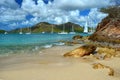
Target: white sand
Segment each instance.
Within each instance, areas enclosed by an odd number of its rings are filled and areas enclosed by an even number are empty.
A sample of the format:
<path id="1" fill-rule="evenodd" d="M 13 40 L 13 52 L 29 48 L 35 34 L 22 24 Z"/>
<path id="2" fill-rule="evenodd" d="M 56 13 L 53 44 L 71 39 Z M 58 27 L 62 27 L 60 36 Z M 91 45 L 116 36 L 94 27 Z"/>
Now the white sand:
<path id="1" fill-rule="evenodd" d="M 4 57 L 0 57 L 0 80 L 120 80 L 120 63 L 119 65 L 120 58 L 116 58 L 105 60 L 96 60 L 92 57 L 76 58 L 77 59 L 71 58 L 64 58 L 62 55 L 67 52 L 81 45 L 77 45 L 75 46 L 70 46 L 54 47 L 49 49 L 45 49 L 41 51 L 41 52 L 37 54 L 25 55 L 15 55 Z M 96 70 L 92 68 L 92 64 L 98 62 L 109 66 L 115 70 L 115 75 L 113 76 L 109 76 L 108 74 L 108 70 L 106 69 L 100 69 Z"/>

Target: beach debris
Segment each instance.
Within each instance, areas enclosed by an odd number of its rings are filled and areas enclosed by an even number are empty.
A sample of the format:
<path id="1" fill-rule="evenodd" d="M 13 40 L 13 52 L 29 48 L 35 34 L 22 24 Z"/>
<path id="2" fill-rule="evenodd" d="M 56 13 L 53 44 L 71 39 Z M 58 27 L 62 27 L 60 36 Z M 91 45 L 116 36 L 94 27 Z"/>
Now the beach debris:
<path id="1" fill-rule="evenodd" d="M 95 63 L 94 65 L 93 63 L 93 69 L 105 69 L 105 68 L 109 70 L 108 75 L 110 76 L 114 76 L 114 71 L 111 67 L 103 65 L 104 64 L 99 63 Z"/>
<path id="2" fill-rule="evenodd" d="M 94 54 L 95 50 L 96 50 L 96 46 L 92 45 L 84 45 L 80 47 L 75 49 L 76 50 L 73 50 L 63 55 L 65 57 L 82 57 L 86 55 Z"/>

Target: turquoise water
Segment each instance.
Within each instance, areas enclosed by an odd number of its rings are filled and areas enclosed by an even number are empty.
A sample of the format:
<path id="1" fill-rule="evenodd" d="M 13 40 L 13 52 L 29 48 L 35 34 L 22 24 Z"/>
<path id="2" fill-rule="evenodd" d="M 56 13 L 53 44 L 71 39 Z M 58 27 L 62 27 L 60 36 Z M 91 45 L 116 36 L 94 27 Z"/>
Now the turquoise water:
<path id="1" fill-rule="evenodd" d="M 56 42 L 60 40 L 64 40 L 69 39 L 67 40 L 72 39 L 70 38 L 74 35 L 65 35 L 51 34 L 33 34 L 29 35 L 23 34 L 22 35 L 18 34 L 10 34 L 6 35 L 0 35 L 0 45 L 4 46 L 8 46 L 21 45 L 39 45 L 43 44 L 48 43 Z"/>
<path id="2" fill-rule="evenodd" d="M 4 35 L 6 34 L 0 34 L 0 54 L 10 54 L 25 53 L 31 53 L 35 52 L 33 53 L 37 52 L 36 53 L 42 48 L 48 48 L 58 44 L 59 45 L 58 41 L 63 40 L 71 40 L 73 36 L 74 35 L 67 35 L 51 34 L 32 34 L 28 35 L 24 34 L 20 35 L 21 34 L 10 34 Z"/>
<path id="3" fill-rule="evenodd" d="M 60 40 L 72 40 L 72 37 L 75 35 L 69 34 L 65 35 L 57 34 L 32 34 L 28 35 L 24 34 L 10 34 L 4 35 L 6 34 L 0 34 L 0 54 L 11 54 L 26 53 L 30 53 L 28 54 L 32 53 L 30 54 L 35 53 L 37 53 L 41 50 L 39 49 L 46 48 L 47 48 L 58 45 L 62 45 L 64 43 L 59 43 Z M 83 35 L 87 35 L 85 34 L 80 34 Z"/>

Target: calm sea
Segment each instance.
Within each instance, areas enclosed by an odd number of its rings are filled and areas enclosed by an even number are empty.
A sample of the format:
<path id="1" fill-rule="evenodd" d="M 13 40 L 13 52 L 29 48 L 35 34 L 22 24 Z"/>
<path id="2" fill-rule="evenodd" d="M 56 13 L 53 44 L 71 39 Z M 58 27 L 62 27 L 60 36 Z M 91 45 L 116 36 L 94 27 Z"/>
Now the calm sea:
<path id="1" fill-rule="evenodd" d="M 31 54 L 33 53 L 37 53 L 37 52 L 41 50 L 39 49 L 47 48 L 51 48 L 49 47 L 60 45 L 64 45 L 64 43 L 61 43 L 58 41 L 63 40 L 72 40 L 72 37 L 75 35 L 69 34 L 65 35 L 59 34 L 28 34 L 30 35 L 22 34 L 10 34 L 4 35 L 6 34 L 0 34 L 0 55 L 10 54 L 14 54 L 27 53 Z M 85 35 L 87 34 L 80 34 L 84 36 Z"/>

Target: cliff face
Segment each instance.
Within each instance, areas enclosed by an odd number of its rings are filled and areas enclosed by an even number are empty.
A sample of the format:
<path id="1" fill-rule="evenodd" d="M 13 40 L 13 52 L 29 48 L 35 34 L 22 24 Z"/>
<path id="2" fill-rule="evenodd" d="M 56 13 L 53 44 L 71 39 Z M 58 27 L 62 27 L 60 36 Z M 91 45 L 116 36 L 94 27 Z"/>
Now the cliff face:
<path id="1" fill-rule="evenodd" d="M 117 8 L 117 9 L 116 8 L 115 9 L 113 9 L 114 10 L 116 9 L 116 11 L 117 12 L 113 12 L 112 14 L 112 9 L 109 10 L 108 9 L 109 13 L 108 11 L 109 15 L 110 16 L 108 16 L 104 19 L 103 19 L 101 23 L 98 24 L 96 31 L 93 35 L 90 36 L 90 40 L 96 41 L 103 42 L 115 43 L 120 44 L 120 17 L 119 19 L 120 15 L 119 17 L 120 12 L 119 14 L 120 9 Z"/>
<path id="2" fill-rule="evenodd" d="M 109 20 L 103 20 L 98 26 L 95 33 L 89 38 L 94 41 L 105 42 L 116 43 L 120 43 L 120 20 L 113 20 L 107 21 Z"/>

